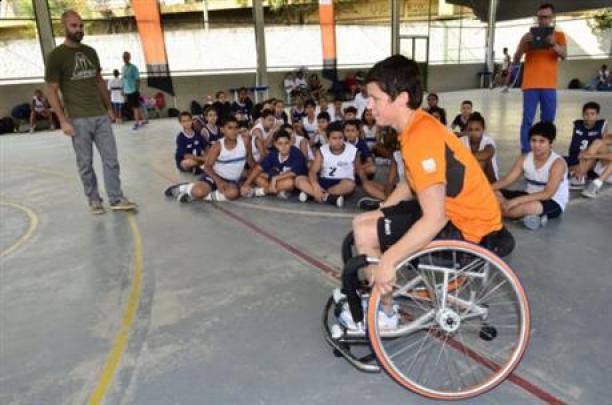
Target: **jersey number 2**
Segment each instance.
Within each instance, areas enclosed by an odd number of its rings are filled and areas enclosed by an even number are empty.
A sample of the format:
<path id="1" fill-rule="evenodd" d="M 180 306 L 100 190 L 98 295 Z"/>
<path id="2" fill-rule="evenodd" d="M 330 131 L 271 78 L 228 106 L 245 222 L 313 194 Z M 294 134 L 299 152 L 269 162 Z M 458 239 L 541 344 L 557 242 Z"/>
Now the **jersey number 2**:
<path id="1" fill-rule="evenodd" d="M 331 167 L 329 171 L 329 172 L 328 176 L 330 177 L 334 177 L 334 175 L 336 171 L 337 168 L 335 167 Z"/>

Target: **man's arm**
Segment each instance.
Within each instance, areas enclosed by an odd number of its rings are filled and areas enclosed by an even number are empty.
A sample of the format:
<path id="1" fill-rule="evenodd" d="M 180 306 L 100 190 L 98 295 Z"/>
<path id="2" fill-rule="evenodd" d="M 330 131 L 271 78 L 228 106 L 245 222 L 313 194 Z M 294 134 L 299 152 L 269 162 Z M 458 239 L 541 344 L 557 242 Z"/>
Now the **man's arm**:
<path id="1" fill-rule="evenodd" d="M 529 44 L 533 39 L 533 35 L 529 32 L 525 34 L 524 34 L 520 41 L 513 58 L 513 64 L 519 64 L 521 59 L 523 55 L 527 52 Z"/>
<path id="2" fill-rule="evenodd" d="M 405 235 L 385 252 L 380 259 L 379 267 L 374 270 L 374 284 L 383 294 L 391 292 L 393 287 L 393 283 L 395 278 L 395 269 L 400 261 L 421 249 L 431 242 L 447 223 L 448 219 L 446 213 L 446 185 L 439 183 L 430 186 L 416 194 L 422 211 L 422 216 L 408 231 Z"/>
<path id="3" fill-rule="evenodd" d="M 75 136 L 76 132 L 73 126 L 68 120 L 66 116 L 59 98 L 59 82 L 47 82 L 48 92 L 48 100 L 55 113 L 56 114 L 62 130 L 65 135 L 70 136 Z"/>
<path id="4" fill-rule="evenodd" d="M 563 40 L 562 42 L 558 42 L 556 41 L 554 33 L 547 38 L 547 39 L 552 45 L 552 49 L 555 51 L 559 58 L 563 60 L 565 60 L 567 56 L 567 47 L 565 43 L 564 34 L 560 34 L 563 35 Z"/>
<path id="5" fill-rule="evenodd" d="M 96 75 L 96 81 L 98 93 L 99 93 L 108 112 L 112 115 L 112 105 L 109 97 L 109 93 L 107 89 L 106 84 L 104 80 L 101 75 L 101 71 L 99 69 Z"/>

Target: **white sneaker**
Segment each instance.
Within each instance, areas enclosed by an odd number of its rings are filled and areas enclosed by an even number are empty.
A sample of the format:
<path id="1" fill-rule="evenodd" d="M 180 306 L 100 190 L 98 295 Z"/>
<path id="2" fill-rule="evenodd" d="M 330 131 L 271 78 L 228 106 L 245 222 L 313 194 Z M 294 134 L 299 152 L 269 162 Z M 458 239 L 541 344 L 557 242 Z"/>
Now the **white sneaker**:
<path id="1" fill-rule="evenodd" d="M 260 187 L 256 187 L 254 190 L 254 193 L 255 197 L 262 197 L 266 195 L 266 194 L 264 189 Z"/>
<path id="2" fill-rule="evenodd" d="M 582 191 L 582 196 L 593 199 L 596 198 L 598 194 L 601 190 L 603 186 L 603 182 L 600 178 L 593 180 L 589 185 L 587 189 Z"/>
<path id="3" fill-rule="evenodd" d="M 387 331 L 397 329 L 399 322 L 399 316 L 398 305 L 394 304 L 392 307 L 392 314 L 386 314 L 381 304 L 379 305 L 377 322 L 379 330 L 383 330 Z M 363 329 L 362 325 L 355 324 L 349 307 L 348 302 L 344 302 L 343 309 L 338 318 L 338 322 L 347 329 L 354 331 L 364 330 Z M 365 317 L 367 313 L 368 297 L 362 297 L 362 306 Z"/>
<path id="4" fill-rule="evenodd" d="M 304 203 L 305 202 L 308 200 L 308 196 L 304 191 L 300 192 L 299 197 L 298 196 L 299 201 Z"/>
<path id="5" fill-rule="evenodd" d="M 280 199 L 287 200 L 289 197 L 286 191 L 281 191 L 277 193 L 277 197 Z"/>
<path id="6" fill-rule="evenodd" d="M 586 180 L 584 176 L 581 177 L 573 176 L 570 179 L 570 184 L 569 188 L 572 190 L 581 190 L 585 188 L 586 184 Z"/>
<path id="7" fill-rule="evenodd" d="M 548 219 L 546 215 L 530 215 L 526 216 L 522 219 L 523 223 L 528 229 L 532 230 L 536 230 L 543 227 L 547 224 L 547 219 Z"/>

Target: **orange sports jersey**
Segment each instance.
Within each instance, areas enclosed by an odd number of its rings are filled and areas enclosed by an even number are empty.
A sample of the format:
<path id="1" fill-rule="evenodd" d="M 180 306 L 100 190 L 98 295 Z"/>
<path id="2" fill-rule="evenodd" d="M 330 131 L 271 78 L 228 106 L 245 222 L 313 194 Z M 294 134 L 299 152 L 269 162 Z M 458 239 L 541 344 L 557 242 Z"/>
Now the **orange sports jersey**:
<path id="1" fill-rule="evenodd" d="M 490 184 L 476 159 L 454 134 L 433 117 L 419 108 L 415 113 L 411 122 L 403 131 L 400 137 L 401 153 L 404 160 L 406 178 L 412 190 L 418 193 L 433 185 L 442 183 L 446 184 L 446 209 L 448 218 L 462 233 L 466 240 L 479 243 L 486 234 L 502 229 L 502 220 L 500 207 Z"/>
<path id="2" fill-rule="evenodd" d="M 522 84 L 522 89 L 556 89 L 558 84 L 558 68 L 559 58 L 556 52 L 551 48 L 547 49 L 538 49 L 528 50 L 526 54 Z M 560 45 L 566 45 L 566 38 L 564 33 L 557 31 L 554 32 L 555 41 Z"/>

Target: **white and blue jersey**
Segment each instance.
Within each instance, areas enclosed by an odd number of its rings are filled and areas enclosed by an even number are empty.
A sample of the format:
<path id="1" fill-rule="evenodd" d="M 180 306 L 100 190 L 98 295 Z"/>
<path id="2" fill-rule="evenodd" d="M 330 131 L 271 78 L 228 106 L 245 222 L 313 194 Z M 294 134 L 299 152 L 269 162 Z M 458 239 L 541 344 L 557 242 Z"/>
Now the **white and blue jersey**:
<path id="1" fill-rule="evenodd" d="M 566 160 L 569 166 L 573 166 L 579 163 L 578 158 L 579 154 L 587 149 L 595 140 L 600 139 L 604 136 L 603 132 L 607 122 L 603 119 L 601 119 L 596 121 L 594 126 L 591 128 L 586 128 L 584 124 L 584 120 L 578 120 L 574 121 L 574 125 L 571 142 Z"/>
<path id="2" fill-rule="evenodd" d="M 199 134 L 195 132 L 190 136 L 186 135 L 184 132 L 180 132 L 176 138 L 176 149 L 175 158 L 177 166 L 180 168 L 180 164 L 186 154 L 190 154 L 198 156 L 202 156 L 204 151 L 207 146 L 206 140 Z"/>
<path id="3" fill-rule="evenodd" d="M 291 111 L 291 122 L 294 123 L 298 121 L 302 121 L 302 119 L 306 116 L 305 107 L 304 109 L 303 107 L 301 111 L 296 108 L 293 108 Z"/>
<path id="4" fill-rule="evenodd" d="M 343 151 L 339 154 L 336 154 L 331 151 L 329 144 L 321 146 L 320 151 L 322 158 L 322 167 L 320 173 L 320 178 L 333 179 L 346 179 L 355 180 L 354 162 L 357 154 L 357 147 L 345 142 Z"/>
<path id="5" fill-rule="evenodd" d="M 243 104 L 237 101 L 236 101 L 231 105 L 232 112 L 236 117 L 236 119 L 240 122 L 250 122 L 251 120 L 251 115 L 249 107 L 250 106 L 246 103 Z"/>
<path id="6" fill-rule="evenodd" d="M 307 175 L 307 168 L 305 158 L 301 151 L 294 146 L 291 146 L 288 156 L 283 158 L 276 149 L 271 150 L 264 160 L 261 162 L 261 166 L 264 172 L 267 173 L 270 178 L 289 171 L 293 172 L 296 176 Z"/>
<path id="7" fill-rule="evenodd" d="M 235 147 L 231 149 L 227 149 L 225 145 L 226 139 L 222 140 L 219 142 L 221 149 L 213 168 L 216 174 L 220 177 L 226 180 L 236 182 L 240 179 L 245 166 L 247 153 L 246 147 L 242 137 L 239 136 L 236 141 L 237 143 Z"/>
<path id="8" fill-rule="evenodd" d="M 203 126 L 202 131 L 202 135 L 205 136 L 210 144 L 217 143 L 223 136 L 218 126 L 217 126 L 212 127 L 207 124 Z"/>

